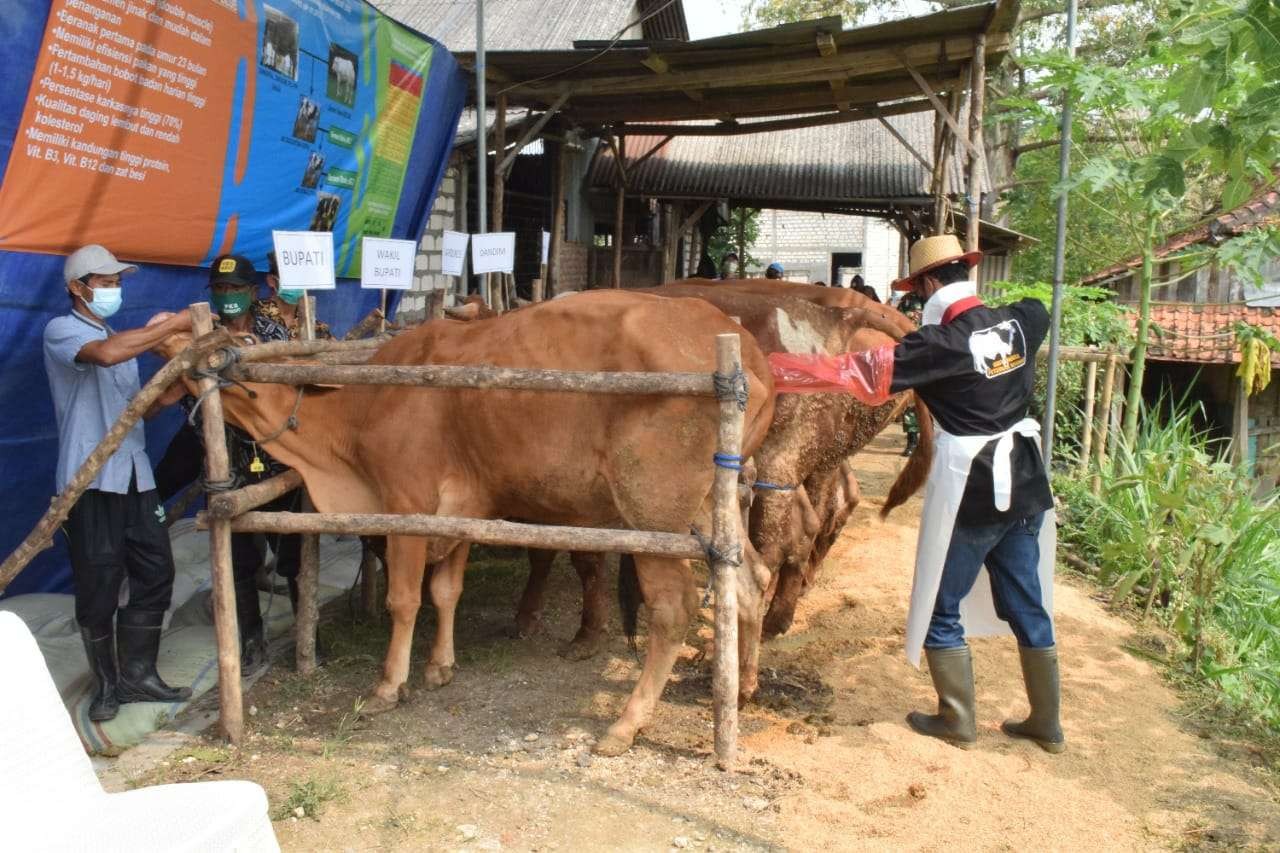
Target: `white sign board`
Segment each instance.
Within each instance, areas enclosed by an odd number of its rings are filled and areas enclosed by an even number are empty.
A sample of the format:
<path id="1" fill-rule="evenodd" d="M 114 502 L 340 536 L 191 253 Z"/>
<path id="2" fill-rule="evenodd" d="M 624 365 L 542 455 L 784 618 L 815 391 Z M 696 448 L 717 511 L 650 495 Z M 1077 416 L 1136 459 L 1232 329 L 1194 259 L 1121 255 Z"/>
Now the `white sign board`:
<path id="1" fill-rule="evenodd" d="M 279 271 L 280 287 L 286 289 L 334 289 L 336 285 L 333 236 L 331 232 L 291 231 L 273 231 L 273 243 Z"/>
<path id="2" fill-rule="evenodd" d="M 462 276 L 465 259 L 465 255 L 469 234 L 447 230 L 443 232 L 442 255 L 442 274 L 457 276 Z"/>
<path id="3" fill-rule="evenodd" d="M 541 264 L 545 265 L 548 264 L 550 240 L 550 233 L 546 231 L 541 231 Z"/>
<path id="4" fill-rule="evenodd" d="M 361 267 L 361 288 L 408 290 L 412 287 L 416 252 L 415 241 L 365 237 L 362 240 Z"/>
<path id="5" fill-rule="evenodd" d="M 513 271 L 514 260 L 515 232 L 501 232 L 497 233 L 472 235 L 471 239 L 473 272 L 477 274 L 501 272 L 508 273 Z"/>

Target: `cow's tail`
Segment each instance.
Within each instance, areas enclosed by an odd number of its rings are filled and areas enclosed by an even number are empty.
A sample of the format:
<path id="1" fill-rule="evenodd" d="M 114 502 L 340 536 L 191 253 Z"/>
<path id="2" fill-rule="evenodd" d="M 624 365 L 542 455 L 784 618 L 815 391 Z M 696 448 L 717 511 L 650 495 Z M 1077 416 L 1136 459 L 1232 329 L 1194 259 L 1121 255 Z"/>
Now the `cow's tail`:
<path id="1" fill-rule="evenodd" d="M 625 553 L 620 555 L 618 581 L 618 597 L 623 631 L 629 645 L 634 652 L 637 648 L 638 617 L 641 600 L 641 593 L 634 555 Z"/>
<path id="2" fill-rule="evenodd" d="M 915 449 L 905 466 L 892 485 L 880 514 L 883 519 L 895 508 L 906 502 L 926 481 L 933 462 L 934 450 L 934 429 L 931 415 L 919 396 L 913 394 L 920 430 L 920 437 Z"/>

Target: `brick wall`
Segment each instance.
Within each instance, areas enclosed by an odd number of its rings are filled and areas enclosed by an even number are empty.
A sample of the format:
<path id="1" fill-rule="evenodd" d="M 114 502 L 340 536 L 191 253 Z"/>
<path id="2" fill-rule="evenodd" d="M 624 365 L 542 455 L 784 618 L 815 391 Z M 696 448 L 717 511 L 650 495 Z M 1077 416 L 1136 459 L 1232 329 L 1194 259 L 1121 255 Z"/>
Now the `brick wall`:
<path id="1" fill-rule="evenodd" d="M 560 269 L 556 284 L 557 294 L 565 292 L 583 290 L 588 288 L 589 260 L 589 248 L 586 244 L 570 241 L 564 241 L 561 247 L 560 258 Z"/>
<path id="2" fill-rule="evenodd" d="M 416 259 L 414 283 L 410 291 L 403 294 L 395 319 L 401 322 L 419 322 L 424 320 L 427 302 L 426 292 L 433 289 L 444 289 L 450 294 L 456 292 L 458 277 L 441 274 L 441 255 L 444 230 L 466 231 L 466 227 L 460 227 L 458 198 L 459 172 L 455 165 L 447 169 L 443 178 L 422 239 Z M 452 304 L 447 295 L 445 304 Z"/>

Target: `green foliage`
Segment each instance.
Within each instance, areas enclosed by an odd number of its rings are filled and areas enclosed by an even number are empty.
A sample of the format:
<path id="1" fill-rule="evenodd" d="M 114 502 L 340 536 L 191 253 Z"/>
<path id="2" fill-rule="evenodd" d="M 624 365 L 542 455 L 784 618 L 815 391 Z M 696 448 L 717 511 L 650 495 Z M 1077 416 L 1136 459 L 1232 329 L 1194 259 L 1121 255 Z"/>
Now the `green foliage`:
<path id="1" fill-rule="evenodd" d="M 841 16 L 843 24 L 846 28 L 857 23 L 865 12 L 876 4 L 875 0 L 750 0 L 743 8 L 743 30 L 772 27 L 788 23 L 835 15 Z"/>
<path id="2" fill-rule="evenodd" d="M 1135 440 L 1120 439 L 1114 459 L 1099 474 L 1102 489 L 1097 497 L 1089 491 L 1089 474 L 1055 477 L 1055 489 L 1067 508 L 1061 519 L 1060 536 L 1081 555 L 1101 568 L 1100 580 L 1116 605 L 1133 603 L 1174 633 L 1184 645 L 1178 657 L 1189 672 L 1215 686 L 1230 702 L 1275 728 L 1280 728 L 1280 556 L 1280 493 L 1259 500 L 1253 495 L 1254 483 L 1242 469 L 1218 458 L 1219 447 L 1194 426 L 1198 411 L 1175 405 L 1165 417 L 1146 416 Z"/>
<path id="3" fill-rule="evenodd" d="M 280 820 L 302 816 L 318 819 L 326 802 L 345 800 L 346 792 L 338 781 L 332 778 L 318 779 L 313 777 L 301 782 L 290 782 L 290 794 L 277 809 L 273 819 Z"/>
<path id="4" fill-rule="evenodd" d="M 1110 300 L 1110 291 L 1100 288 L 1081 286 L 1065 286 L 1063 292 L 1061 332 L 1061 343 L 1066 346 L 1113 345 L 1126 340 L 1130 334 L 1126 318 L 1128 311 Z M 1082 405 L 1085 367 L 1081 362 L 1063 362 L 1059 364 L 1055 425 L 1055 454 L 1068 459 L 1076 452 L 1083 427 Z M 995 305 L 1003 305 L 1029 298 L 1039 299 L 1050 311 L 1052 302 L 1052 285 L 1042 281 L 1028 283 L 995 282 L 988 286 L 991 295 L 986 300 Z M 1047 362 L 1043 358 L 1037 362 L 1037 375 L 1033 400 L 1044 401 L 1047 397 Z M 1044 410 L 1033 407 L 1031 415 L 1038 418 Z"/>
<path id="5" fill-rule="evenodd" d="M 744 269 L 756 269 L 764 264 L 749 252 L 749 248 L 758 239 L 760 228 L 759 222 L 760 208 L 733 207 L 729 222 L 716 229 L 708 239 L 708 253 L 719 271 L 722 265 L 724 257 L 731 251 L 736 252 L 744 265 Z M 744 238 L 741 246 L 738 245 L 738 225 L 742 226 Z M 730 272 L 736 275 L 736 269 Z"/>

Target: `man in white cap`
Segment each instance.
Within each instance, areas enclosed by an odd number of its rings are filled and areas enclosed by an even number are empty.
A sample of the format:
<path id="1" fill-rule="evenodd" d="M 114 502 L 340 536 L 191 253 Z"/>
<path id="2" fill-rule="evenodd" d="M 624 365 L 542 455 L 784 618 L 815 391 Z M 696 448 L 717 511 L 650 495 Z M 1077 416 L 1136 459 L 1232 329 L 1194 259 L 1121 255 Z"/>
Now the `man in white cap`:
<path id="1" fill-rule="evenodd" d="M 161 626 L 172 595 L 174 564 L 151 466 L 146 453 L 142 423 L 133 428 L 71 510 L 65 525 L 75 588 L 76 618 L 96 685 L 88 716 L 96 722 L 114 718 L 121 702 L 183 701 L 191 696 L 189 688 L 170 688 L 156 671 Z M 189 312 L 168 315 L 142 328 L 117 333 L 107 322 L 122 305 L 121 277 L 138 269 L 120 262 L 101 245 L 88 245 L 69 255 L 64 264 L 64 278 L 72 303 L 72 312 L 49 321 L 43 335 L 44 360 L 54 402 L 59 436 L 56 488 L 61 493 L 140 388 L 137 357 L 175 333 L 191 330 Z M 147 415 L 177 400 L 183 390 L 179 382 Z M 125 577 L 129 578 L 129 605 L 116 613 L 120 587 Z"/>
<path id="2" fill-rule="evenodd" d="M 1049 329 L 1049 315 L 1040 301 L 1029 299 L 997 309 L 983 304 L 969 278 L 982 253 L 964 251 L 955 235 L 941 235 L 917 241 L 910 250 L 910 275 L 894 283 L 894 289 L 911 291 L 924 302 L 922 326 L 895 345 L 835 356 L 770 355 L 779 392 L 849 392 L 870 405 L 882 404 L 893 393 L 914 388 L 941 427 L 925 496 L 905 644 L 908 657 L 918 667 L 922 646 L 939 699 L 938 714 L 910 713 L 908 723 L 917 731 L 967 749 L 977 741 L 972 658 L 965 635 L 1015 634 L 1032 713 L 1025 721 L 1006 721 L 1001 729 L 1011 736 L 1031 739 L 1052 754 L 1065 750 L 1059 719 L 1059 672 L 1051 610 L 1055 540 L 1053 501 L 1038 444 L 1039 424 L 1026 416 L 1035 380 L 1034 358 Z"/>

